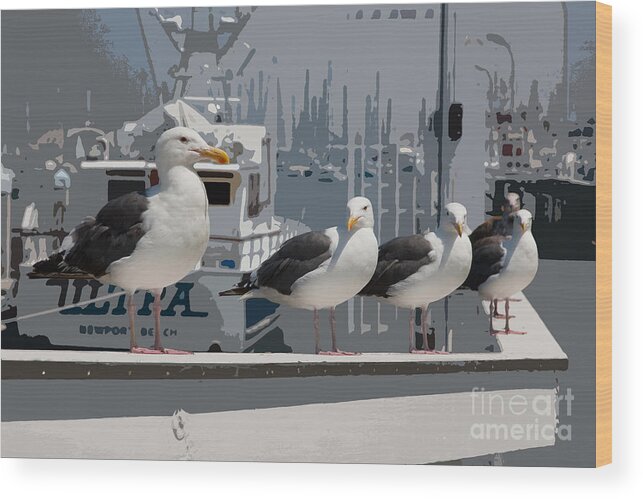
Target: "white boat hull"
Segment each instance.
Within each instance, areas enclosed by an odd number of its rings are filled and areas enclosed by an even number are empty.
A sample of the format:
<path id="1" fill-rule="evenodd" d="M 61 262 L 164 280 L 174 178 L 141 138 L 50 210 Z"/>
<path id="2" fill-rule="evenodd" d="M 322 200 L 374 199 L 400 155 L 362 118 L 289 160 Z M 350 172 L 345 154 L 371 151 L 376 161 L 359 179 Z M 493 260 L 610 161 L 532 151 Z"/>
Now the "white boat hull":
<path id="1" fill-rule="evenodd" d="M 476 403 L 473 392 L 385 398 L 344 402 L 194 414 L 181 411 L 169 416 L 127 417 L 75 420 L 2 422 L 2 457 L 245 461 L 400 464 L 424 464 L 554 445 L 558 421 L 555 411 L 543 412 L 542 408 L 556 397 L 553 389 L 492 390 Z M 507 410 L 516 399 L 521 401 L 520 412 Z M 493 396 L 493 410 L 485 411 L 483 402 Z"/>

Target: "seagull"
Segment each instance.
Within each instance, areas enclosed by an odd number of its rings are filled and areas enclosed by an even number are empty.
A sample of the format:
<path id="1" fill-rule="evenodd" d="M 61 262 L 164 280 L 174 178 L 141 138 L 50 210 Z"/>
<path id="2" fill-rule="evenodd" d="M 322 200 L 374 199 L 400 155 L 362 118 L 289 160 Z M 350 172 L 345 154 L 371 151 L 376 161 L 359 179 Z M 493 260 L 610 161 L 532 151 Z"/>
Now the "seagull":
<path id="1" fill-rule="evenodd" d="M 474 250 L 478 242 L 488 237 L 495 236 L 508 236 L 512 234 L 513 226 L 513 221 L 515 213 L 521 209 L 521 200 L 519 194 L 510 191 L 505 197 L 505 199 L 501 206 L 502 215 L 491 217 L 481 224 L 471 233 L 469 237 Z M 495 318 L 504 318 L 506 317 L 498 312 L 498 304 L 496 299 L 493 306 Z M 506 310 L 510 310 L 508 301 L 505 305 Z"/>
<path id="2" fill-rule="evenodd" d="M 374 217 L 371 201 L 364 197 L 353 197 L 347 204 L 349 216 L 346 228 L 334 227 L 321 231 L 312 231 L 295 236 L 282 244 L 279 250 L 252 272 L 245 275 L 235 288 L 221 292 L 221 296 L 239 295 L 248 298 L 262 297 L 274 302 L 301 309 L 313 310 L 315 353 L 325 355 L 354 355 L 354 353 L 340 350 L 337 345 L 336 332 L 335 307 L 356 295 L 370 279 L 377 265 L 378 242 L 373 231 Z M 320 346 L 319 327 L 319 312 L 323 309 L 330 309 L 331 351 L 322 351 Z"/>
<path id="3" fill-rule="evenodd" d="M 117 286 L 126 290 L 130 332 L 130 352 L 144 354 L 175 353 L 191 353 L 163 348 L 160 333 L 161 293 L 164 287 L 174 284 L 199 266 L 209 238 L 208 202 L 204 186 L 195 169 L 195 163 L 204 160 L 222 164 L 229 164 L 229 157 L 223 150 L 209 146 L 196 131 L 182 127 L 176 127 L 166 131 L 159 137 L 155 150 L 159 183 L 143 192 L 131 192 L 111 200 L 93 217 L 87 217 L 63 240 L 60 250 L 45 260 L 35 263 L 30 277 L 94 278 L 103 283 Z M 132 297 L 137 290 L 150 290 L 154 296 L 155 340 L 152 348 L 142 348 L 137 345 L 135 329 L 135 306 Z"/>
<path id="4" fill-rule="evenodd" d="M 519 194 L 510 191 L 506 196 L 504 201 L 501 206 L 502 216 L 494 216 L 489 218 L 475 229 L 469 237 L 473 246 L 480 240 L 490 236 L 499 235 L 506 236 L 512 234 L 513 218 L 514 214 L 521 209 L 521 202 Z"/>
<path id="5" fill-rule="evenodd" d="M 468 237 L 464 232 L 467 217 L 466 208 L 458 203 L 451 203 L 445 206 L 445 222 L 434 232 L 427 231 L 426 234 L 397 237 L 380 246 L 376 271 L 370 281 L 359 294 L 365 296 L 372 296 L 395 306 L 410 309 L 409 324 L 409 352 L 425 354 L 444 353 L 428 348 L 428 334 L 427 315 L 430 304 L 447 296 L 459 287 L 467 277 L 472 259 L 472 248 Z M 423 350 L 416 349 L 414 320 L 416 307 L 421 309 L 421 329 L 423 337 Z"/>
<path id="6" fill-rule="evenodd" d="M 510 237 L 498 235 L 488 237 L 477 242 L 474 247 L 471 271 L 467 279 L 466 286 L 478 291 L 481 298 L 490 301 L 489 326 L 490 334 L 526 334 L 526 332 L 510 330 L 509 319 L 508 301 L 511 296 L 521 291 L 529 285 L 535 276 L 538 268 L 538 249 L 531 230 L 532 226 L 532 215 L 528 210 L 522 209 L 515 213 L 512 233 Z M 505 300 L 505 330 L 494 330 L 493 325 L 494 310 L 498 299 Z"/>

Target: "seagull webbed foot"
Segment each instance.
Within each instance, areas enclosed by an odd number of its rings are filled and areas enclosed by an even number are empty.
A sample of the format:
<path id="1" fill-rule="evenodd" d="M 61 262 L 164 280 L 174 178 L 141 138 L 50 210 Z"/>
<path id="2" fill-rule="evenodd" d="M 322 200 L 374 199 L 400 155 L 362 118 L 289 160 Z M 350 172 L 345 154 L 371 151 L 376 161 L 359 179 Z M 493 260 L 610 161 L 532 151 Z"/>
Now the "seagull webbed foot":
<path id="1" fill-rule="evenodd" d="M 494 335 L 500 335 L 498 334 L 507 335 L 524 335 L 528 333 L 525 331 L 518 331 L 510 329 L 505 329 L 503 330 L 492 330 L 491 334 Z"/>
<path id="2" fill-rule="evenodd" d="M 161 353 L 165 354 L 188 355 L 194 354 L 192 353 L 194 352 L 174 349 L 161 347 L 157 350 Z"/>
<path id="3" fill-rule="evenodd" d="M 139 354 L 160 354 L 165 353 L 160 350 L 142 347 L 134 346 L 130 348 L 130 353 Z"/>
<path id="4" fill-rule="evenodd" d="M 130 353 L 139 354 L 149 354 L 153 355 L 170 354 L 182 354 L 180 355 L 192 354 L 193 352 L 188 351 L 178 350 L 161 347 L 148 348 L 135 346 L 130 348 Z"/>
<path id="5" fill-rule="evenodd" d="M 411 349 L 408 353 L 415 354 L 436 355 L 448 354 L 449 353 L 441 350 L 421 349 Z"/>

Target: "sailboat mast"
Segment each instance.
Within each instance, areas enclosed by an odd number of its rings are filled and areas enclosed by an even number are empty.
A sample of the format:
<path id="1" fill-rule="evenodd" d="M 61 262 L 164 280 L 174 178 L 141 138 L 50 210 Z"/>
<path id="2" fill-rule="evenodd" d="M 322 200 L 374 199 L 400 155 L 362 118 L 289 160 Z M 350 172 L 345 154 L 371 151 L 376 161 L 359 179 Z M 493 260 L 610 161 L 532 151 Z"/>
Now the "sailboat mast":
<path id="1" fill-rule="evenodd" d="M 140 30 L 146 57 L 147 61 L 150 71 L 152 80 L 156 94 L 156 98 L 160 100 L 161 96 L 160 89 L 158 84 L 152 59 L 150 49 L 144 29 L 139 7 L 135 9 Z"/>

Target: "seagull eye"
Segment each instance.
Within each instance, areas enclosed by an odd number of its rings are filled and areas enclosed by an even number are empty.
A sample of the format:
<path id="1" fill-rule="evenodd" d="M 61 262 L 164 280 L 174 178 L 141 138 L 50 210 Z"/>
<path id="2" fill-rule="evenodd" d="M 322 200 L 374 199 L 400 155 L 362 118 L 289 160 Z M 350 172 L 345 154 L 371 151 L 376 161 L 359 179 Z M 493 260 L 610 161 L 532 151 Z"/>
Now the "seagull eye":
<path id="1" fill-rule="evenodd" d="M 364 206 L 363 209 L 365 211 L 369 210 L 368 209 L 368 206 Z"/>
<path id="2" fill-rule="evenodd" d="M 180 142 L 185 143 L 189 142 L 188 141 L 187 137 L 181 137 L 180 140 Z"/>

